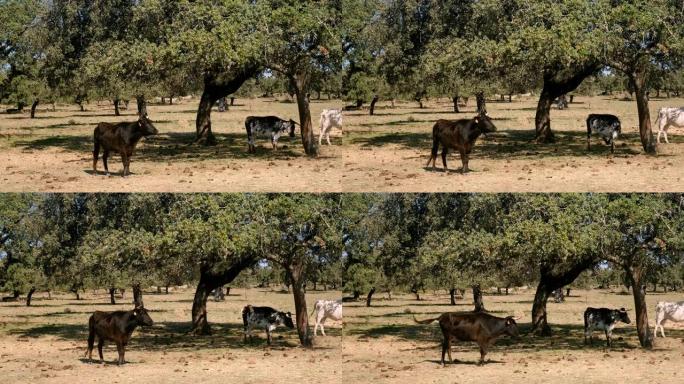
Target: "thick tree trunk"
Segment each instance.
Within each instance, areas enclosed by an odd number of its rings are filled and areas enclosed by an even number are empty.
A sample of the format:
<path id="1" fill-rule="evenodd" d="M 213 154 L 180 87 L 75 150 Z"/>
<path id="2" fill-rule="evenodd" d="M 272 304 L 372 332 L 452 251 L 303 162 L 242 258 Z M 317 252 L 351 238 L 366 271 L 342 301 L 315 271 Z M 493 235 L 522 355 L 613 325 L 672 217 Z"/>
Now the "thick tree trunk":
<path id="1" fill-rule="evenodd" d="M 299 338 L 301 345 L 305 347 L 313 347 L 312 336 L 310 333 L 308 325 L 308 317 L 303 279 L 299 278 L 300 279 L 293 279 L 293 292 L 296 315 L 296 325 Z"/>
<path id="2" fill-rule="evenodd" d="M 370 307 L 371 305 L 372 297 L 376 290 L 376 288 L 374 287 L 372 287 L 369 292 L 367 296 L 366 303 L 366 307 Z"/>
<path id="3" fill-rule="evenodd" d="M 227 288 L 226 286 L 226 291 L 225 295 L 228 296 L 230 296 L 230 292 L 231 288 L 229 285 Z"/>
<path id="4" fill-rule="evenodd" d="M 566 295 L 564 296 L 569 297 L 570 297 L 571 288 L 567 288 L 566 291 Z"/>
<path id="5" fill-rule="evenodd" d="M 306 97 L 310 79 L 310 75 L 305 72 L 295 74 L 291 79 L 292 84 L 295 91 L 297 101 L 299 116 L 302 142 L 305 152 L 309 156 L 317 156 L 317 148 L 313 133 L 310 108 L 307 97 Z"/>
<path id="6" fill-rule="evenodd" d="M 165 287 L 165 294 L 169 294 L 169 287 L 167 284 Z"/>
<path id="7" fill-rule="evenodd" d="M 452 305 L 456 305 L 456 299 L 455 294 L 456 292 L 456 288 L 452 288 L 449 290 L 450 298 L 450 304 Z"/>
<path id="8" fill-rule="evenodd" d="M 486 310 L 483 303 L 483 298 L 480 284 L 476 284 L 472 286 L 473 296 L 473 302 L 475 307 L 474 311 L 477 312 L 482 312 L 486 311 Z"/>
<path id="9" fill-rule="evenodd" d="M 229 75 L 217 76 L 206 76 L 204 80 L 204 89 L 198 109 L 196 120 L 196 137 L 195 142 L 207 145 L 216 145 L 216 140 L 212 132 L 211 121 L 211 111 L 217 100 L 235 92 L 241 87 L 243 83 L 254 75 L 259 69 L 259 65 L 249 64 L 242 68 L 233 72 Z"/>
<path id="10" fill-rule="evenodd" d="M 458 102 L 459 101 L 459 97 L 460 96 L 456 95 L 452 97 L 452 98 L 454 113 L 460 113 Z"/>
<path id="11" fill-rule="evenodd" d="M 486 98 L 484 92 L 481 91 L 476 93 L 477 110 L 477 114 L 479 115 L 483 115 L 487 113 L 486 102 Z"/>
<path id="12" fill-rule="evenodd" d="M 372 117 L 374 114 L 375 106 L 379 99 L 378 95 L 374 95 L 374 96 L 371 102 L 370 107 L 370 112 L 369 112 Z"/>
<path id="13" fill-rule="evenodd" d="M 32 297 L 36 290 L 36 288 L 32 286 L 27 294 L 26 305 L 27 307 L 31 305 L 31 303 Z"/>
<path id="14" fill-rule="evenodd" d="M 550 112 L 552 103 L 555 97 L 551 91 L 545 86 L 541 92 L 536 111 L 535 122 L 535 133 L 537 142 L 544 143 L 551 143 L 556 141 L 550 124 Z"/>
<path id="15" fill-rule="evenodd" d="M 110 299 L 110 304 L 114 305 L 116 304 L 115 295 L 116 288 L 111 288 L 109 289 Z"/>
<path id="16" fill-rule="evenodd" d="M 138 112 L 138 116 L 146 116 L 147 114 L 147 105 L 145 97 L 145 95 L 137 95 L 136 98 L 137 108 Z"/>
<path id="17" fill-rule="evenodd" d="M 544 75 L 543 87 L 538 104 L 535 119 L 535 135 L 537 143 L 551 143 L 555 141 L 554 135 L 551 129 L 550 118 L 550 111 L 553 100 L 562 95 L 573 91 L 588 77 L 598 70 L 600 66 L 595 63 L 590 62 L 578 67 L 570 72 L 550 72 Z"/>
<path id="18" fill-rule="evenodd" d="M 360 292 L 358 291 L 354 291 L 352 296 L 355 301 L 359 299 L 360 297 Z"/>
<path id="19" fill-rule="evenodd" d="M 39 99 L 35 99 L 33 103 L 32 104 L 30 113 L 30 117 L 31 119 L 35 118 L 35 115 L 36 109 L 39 103 Z"/>
<path id="20" fill-rule="evenodd" d="M 540 280 L 536 291 L 532 309 L 532 330 L 543 336 L 550 336 L 552 332 L 548 324 L 546 307 L 548 299 L 554 291 L 572 283 L 583 271 L 594 265 L 598 261 L 591 259 L 581 260 L 565 270 L 554 272 L 552 266 L 542 265 L 540 269 Z"/>
<path id="21" fill-rule="evenodd" d="M 640 269 L 625 267 L 627 278 L 632 288 L 635 307 L 637 331 L 641 347 L 649 349 L 653 347 L 652 333 L 649 331 L 648 318 L 648 311 L 646 303 L 646 297 L 645 286 L 642 281 L 644 273 Z"/>
<path id="22" fill-rule="evenodd" d="M 144 307 L 143 296 L 142 290 L 140 284 L 134 284 L 133 287 L 133 301 L 134 305 L 136 308 L 140 307 Z"/>
<path id="23" fill-rule="evenodd" d="M 120 111 L 119 104 L 120 106 L 120 101 L 119 99 L 115 99 L 114 102 L 115 116 L 120 116 Z"/>
<path id="24" fill-rule="evenodd" d="M 214 105 L 219 98 L 219 97 L 210 90 L 205 87 L 205 91 L 203 93 L 199 104 L 196 121 L 196 142 L 201 142 L 206 145 L 216 145 L 216 140 L 213 134 L 211 126 L 211 112 Z"/>
<path id="25" fill-rule="evenodd" d="M 211 333 L 210 325 L 208 323 L 206 306 L 209 295 L 215 289 L 231 282 L 238 276 L 241 271 L 247 268 L 254 263 L 254 259 L 249 258 L 241 260 L 234 264 L 222 274 L 215 274 L 211 272 L 210 267 L 204 266 L 201 268 L 200 277 L 193 300 L 192 313 L 192 328 L 191 332 L 197 335 L 207 335 Z"/>
<path id="26" fill-rule="evenodd" d="M 644 151 L 649 154 L 656 154 L 656 145 L 651 127 L 650 114 L 648 103 L 647 91 L 645 83 L 645 74 L 641 73 L 630 74 L 629 77 L 635 90 L 636 101 L 637 105 L 640 137 Z"/>
<path id="27" fill-rule="evenodd" d="M 236 98 L 234 97 L 230 97 L 230 106 L 234 106 L 235 104 L 235 102 Z"/>

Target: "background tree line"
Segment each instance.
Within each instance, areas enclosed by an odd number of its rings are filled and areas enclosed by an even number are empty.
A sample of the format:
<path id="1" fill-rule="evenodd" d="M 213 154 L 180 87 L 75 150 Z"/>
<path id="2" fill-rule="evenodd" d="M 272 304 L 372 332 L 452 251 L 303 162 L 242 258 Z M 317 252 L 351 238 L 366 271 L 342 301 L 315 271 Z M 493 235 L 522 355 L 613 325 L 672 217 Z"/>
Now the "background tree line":
<path id="1" fill-rule="evenodd" d="M 683 83 L 682 60 L 684 49 L 684 7 L 679 0 L 596 0 L 464 0 L 327 0 L 323 1 L 245 0 L 196 1 L 186 0 L 5 0 L 0 5 L 0 101 L 15 103 L 18 109 L 44 101 L 71 100 L 81 104 L 87 100 L 111 99 L 117 114 L 121 100 L 136 98 L 142 111 L 148 98 L 201 93 L 196 122 L 196 141 L 210 144 L 216 142 L 211 127 L 211 109 L 220 98 L 238 93 L 245 82 L 249 86 L 241 94 L 270 95 L 277 91 L 290 93 L 297 104 L 304 148 L 311 156 L 317 152 L 311 128 L 310 98 L 326 94 L 352 101 L 358 106 L 372 101 L 371 114 L 376 100 L 403 98 L 420 102 L 429 97 L 450 97 L 457 113 L 462 97 L 477 96 L 479 111 L 486 111 L 485 96 L 534 92 L 539 95 L 534 132 L 538 142 L 553 142 L 550 114 L 553 99 L 574 91 L 589 79 L 579 92 L 609 93 L 627 89 L 636 101 L 642 145 L 646 152 L 656 152 L 648 108 L 648 93 L 680 95 Z"/>
<path id="2" fill-rule="evenodd" d="M 134 302 L 142 303 L 144 289 L 189 284 L 196 286 L 192 309 L 191 328 L 197 335 L 210 332 L 206 303 L 212 290 L 226 285 L 251 286 L 286 285 L 293 295 L 300 340 L 305 346 L 311 343 L 307 320 L 305 289 L 326 288 L 342 289 L 353 299 L 364 299 L 369 307 L 376 292 L 412 292 L 418 301 L 426 290 L 448 291 L 453 305 L 459 291 L 472 290 L 476 310 L 487 310 L 483 293 L 495 286 L 506 290 L 524 285 L 537 286 L 531 313 L 532 328 L 543 336 L 552 332 L 547 320 L 547 302 L 556 290 L 571 288 L 605 288 L 622 284 L 633 292 L 640 341 L 650 347 L 645 296 L 647 287 L 678 290 L 684 286 L 682 195 L 512 194 L 491 195 L 449 194 L 371 194 L 291 195 L 273 194 L 162 195 L 31 194 L 3 196 L 0 200 L 0 288 L 16 297 L 27 294 L 27 306 L 34 291 L 70 291 L 77 294 L 87 289 L 109 289 L 112 296 L 115 289 L 132 288 Z"/>

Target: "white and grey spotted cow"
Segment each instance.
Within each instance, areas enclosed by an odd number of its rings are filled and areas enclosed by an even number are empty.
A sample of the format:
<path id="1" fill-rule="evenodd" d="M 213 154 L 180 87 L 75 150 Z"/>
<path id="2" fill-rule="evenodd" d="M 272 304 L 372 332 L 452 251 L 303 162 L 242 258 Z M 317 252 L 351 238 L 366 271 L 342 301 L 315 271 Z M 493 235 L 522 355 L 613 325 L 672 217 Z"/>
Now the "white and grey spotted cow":
<path id="1" fill-rule="evenodd" d="M 291 313 L 278 311 L 270 307 L 262 307 L 247 305 L 242 309 L 242 314 L 244 329 L 244 341 L 247 342 L 247 336 L 249 336 L 251 341 L 253 337 L 252 332 L 253 329 L 262 329 L 266 332 L 268 345 L 271 345 L 272 338 L 271 333 L 273 331 L 280 325 L 284 325 L 290 329 L 294 328 L 294 324 L 292 320 Z"/>
<path id="2" fill-rule="evenodd" d="M 333 128 L 337 128 L 342 129 L 342 120 L 343 118 L 342 111 L 337 109 L 327 109 L 322 111 L 320 118 L 320 120 L 319 147 L 322 143 L 322 140 L 325 135 L 327 144 L 331 146 L 330 137 L 330 133 Z"/>
<path id="3" fill-rule="evenodd" d="M 611 146 L 611 153 L 614 152 L 615 141 L 621 133 L 621 125 L 620 120 L 616 116 L 608 114 L 590 114 L 588 117 L 586 122 L 587 126 L 587 150 L 590 150 L 591 133 L 596 133 L 599 137 L 603 139 L 606 144 Z"/>
<path id="4" fill-rule="evenodd" d="M 248 140 L 249 150 L 250 154 L 255 152 L 255 143 L 256 137 L 269 137 L 271 141 L 274 150 L 277 150 L 277 142 L 280 137 L 289 131 L 289 136 L 294 139 L 295 135 L 295 126 L 297 123 L 292 120 L 283 120 L 274 116 L 250 116 L 245 119 L 245 124 Z"/>
<path id="5" fill-rule="evenodd" d="M 669 144 L 668 136 L 667 131 L 670 126 L 677 128 L 684 128 L 684 108 L 672 108 L 664 107 L 659 110 L 658 115 L 656 122 L 658 129 L 657 143 L 660 144 L 660 136 L 664 134 L 665 142 Z"/>
<path id="6" fill-rule="evenodd" d="M 314 337 L 316 335 L 317 330 L 320 325 L 321 332 L 323 336 L 325 336 L 324 325 L 326 319 L 331 319 L 335 321 L 342 321 L 342 304 L 341 300 L 334 301 L 330 300 L 317 300 L 314 305 L 314 309 L 311 315 L 315 314 L 315 318 Z"/>
<path id="7" fill-rule="evenodd" d="M 607 342 L 607 346 L 611 348 L 612 340 L 612 331 L 619 321 L 630 324 L 630 320 L 626 310 L 622 308 L 618 310 L 605 308 L 596 308 L 588 307 L 584 314 L 585 338 L 584 342 L 587 343 L 587 338 L 593 346 L 593 340 L 592 333 L 594 329 L 605 331 Z"/>
<path id="8" fill-rule="evenodd" d="M 662 301 L 657 303 L 656 309 L 656 313 L 654 334 L 654 338 L 656 337 L 657 331 L 660 327 L 662 337 L 665 337 L 663 324 L 667 321 L 678 322 L 684 322 L 684 301 L 678 302 L 664 302 Z"/>

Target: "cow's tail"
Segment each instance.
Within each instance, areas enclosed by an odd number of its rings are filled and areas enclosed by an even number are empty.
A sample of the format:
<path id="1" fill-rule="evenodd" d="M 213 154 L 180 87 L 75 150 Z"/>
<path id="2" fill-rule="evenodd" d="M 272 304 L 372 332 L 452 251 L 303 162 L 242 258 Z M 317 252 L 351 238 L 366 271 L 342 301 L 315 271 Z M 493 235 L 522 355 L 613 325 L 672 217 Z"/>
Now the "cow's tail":
<path id="1" fill-rule="evenodd" d="M 97 170 L 97 164 L 99 155 L 100 147 L 100 142 L 97 136 L 97 129 L 96 127 L 94 134 L 94 139 L 93 160 L 93 171 L 96 172 Z"/>
<path id="2" fill-rule="evenodd" d="M 658 112 L 658 116 L 655 121 L 655 124 L 658 128 L 660 131 L 660 124 L 662 116 L 662 110 L 659 110 Z"/>
<path id="3" fill-rule="evenodd" d="M 309 316 L 309 317 L 313 316 L 313 315 L 318 309 L 319 305 L 319 301 L 317 300 L 314 304 L 313 309 L 310 315 Z"/>
<path id="4" fill-rule="evenodd" d="M 431 155 L 426 166 L 428 167 L 430 166 L 430 162 L 434 161 L 437 157 L 438 156 L 439 142 L 437 132 L 438 128 L 437 127 L 437 122 L 433 128 L 433 133 L 432 135 L 433 139 L 433 143 L 431 151 Z"/>
<path id="5" fill-rule="evenodd" d="M 87 347 L 86 354 L 86 358 L 89 357 L 90 353 L 92 350 L 94 346 L 95 336 L 95 320 L 91 314 L 91 316 L 89 320 L 89 333 L 87 341 L 88 346 Z"/>
<path id="6" fill-rule="evenodd" d="M 419 320 L 414 316 L 413 318 L 416 323 L 421 324 L 429 324 L 437 320 L 439 320 L 439 317 L 435 318 L 427 319 L 423 320 Z"/>

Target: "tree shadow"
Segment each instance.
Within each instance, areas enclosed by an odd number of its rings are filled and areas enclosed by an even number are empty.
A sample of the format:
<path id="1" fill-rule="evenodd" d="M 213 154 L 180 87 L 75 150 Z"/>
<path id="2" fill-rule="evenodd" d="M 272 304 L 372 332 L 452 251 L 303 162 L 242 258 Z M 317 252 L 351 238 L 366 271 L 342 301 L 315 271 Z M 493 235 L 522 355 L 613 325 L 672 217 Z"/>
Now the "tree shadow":
<path id="1" fill-rule="evenodd" d="M 549 337 L 539 337 L 530 333 L 531 324 L 519 324 L 520 336 L 516 338 L 505 336 L 500 338 L 495 342 L 493 350 L 504 349 L 509 352 L 522 352 L 532 350 L 581 350 L 589 348 L 601 350 L 606 349 L 605 336 L 601 339 L 598 332 L 594 333 L 594 345 L 584 345 L 584 329 L 582 325 L 552 325 L 553 335 Z M 430 343 L 441 342 L 442 335 L 438 325 L 408 324 L 389 324 L 364 328 L 368 323 L 351 321 L 346 324 L 358 324 L 358 328 L 345 330 L 347 335 L 355 336 L 361 339 L 368 338 L 396 337 L 402 340 Z M 635 342 L 636 334 L 634 327 L 616 328 L 613 332 L 613 345 L 612 350 L 638 349 L 638 340 Z M 464 351 L 472 351 L 474 344 L 459 342 L 455 344 Z"/>
<path id="2" fill-rule="evenodd" d="M 30 140 L 28 139 L 17 140 L 13 145 L 17 147 L 22 147 L 28 150 L 44 150 L 50 148 L 60 148 L 72 151 L 84 152 L 88 152 L 92 151 L 93 142 L 91 136 L 77 136 L 57 135 L 48 137 Z"/>
<path id="3" fill-rule="evenodd" d="M 243 324 L 225 324 L 211 323 L 212 334 L 207 336 L 199 336 L 189 333 L 191 322 L 157 322 L 153 327 L 138 327 L 132 337 L 130 347 L 134 350 L 157 351 L 184 351 L 204 349 L 260 349 L 267 348 L 266 335 L 262 332 L 255 331 L 253 341 L 243 342 Z M 19 337 L 34 338 L 53 336 L 63 340 L 76 341 L 81 341 L 86 344 L 88 333 L 87 323 L 81 324 L 56 324 L 42 325 L 24 329 L 10 329 L 9 334 Z M 299 347 L 295 330 L 280 328 L 274 334 L 271 349 L 290 349 Z"/>
<path id="4" fill-rule="evenodd" d="M 614 154 L 610 155 L 610 148 L 593 135 L 591 150 L 586 149 L 586 133 L 565 131 L 555 133 L 556 143 L 552 144 L 539 144 L 534 141 L 534 131 L 504 130 L 480 138 L 477 145 L 473 151 L 474 156 L 500 160 L 539 158 L 570 157 L 631 157 L 643 153 L 625 145 L 629 143 L 639 143 L 639 134 L 623 134 L 618 140 Z M 427 132 L 423 133 L 409 132 L 393 132 L 367 135 L 360 135 L 349 139 L 350 143 L 359 145 L 363 148 L 381 147 L 390 144 L 398 145 L 404 149 L 423 150 L 429 153 L 432 143 L 432 134 Z M 458 157 L 457 151 L 452 150 L 451 155 Z M 659 155 L 665 157 L 670 155 Z"/>

